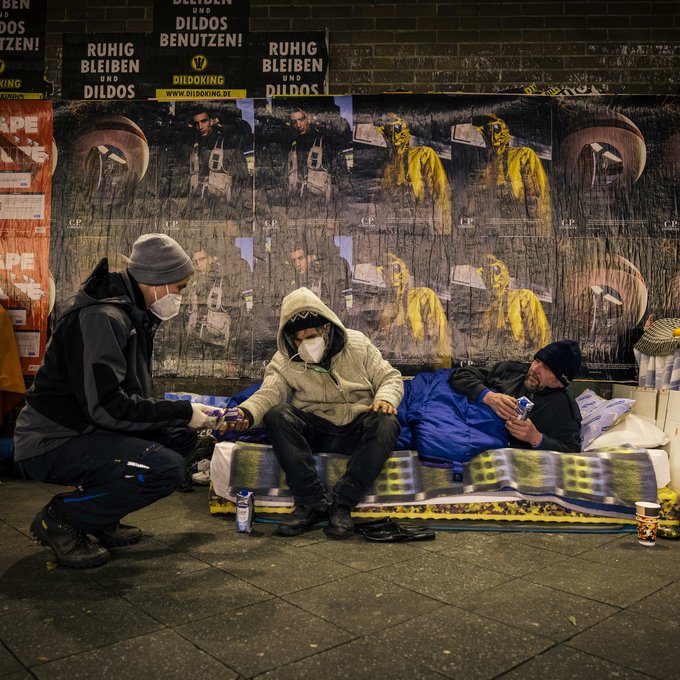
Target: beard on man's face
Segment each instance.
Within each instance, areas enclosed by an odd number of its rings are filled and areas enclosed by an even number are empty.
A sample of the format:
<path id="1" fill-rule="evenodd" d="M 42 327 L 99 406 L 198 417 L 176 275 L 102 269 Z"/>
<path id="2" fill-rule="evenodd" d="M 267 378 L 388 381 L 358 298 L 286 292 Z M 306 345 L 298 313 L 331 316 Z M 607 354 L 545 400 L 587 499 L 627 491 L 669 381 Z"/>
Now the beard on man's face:
<path id="1" fill-rule="evenodd" d="M 528 372 L 524 382 L 525 388 L 535 390 L 540 388 L 541 384 L 540 377 L 530 369 Z"/>

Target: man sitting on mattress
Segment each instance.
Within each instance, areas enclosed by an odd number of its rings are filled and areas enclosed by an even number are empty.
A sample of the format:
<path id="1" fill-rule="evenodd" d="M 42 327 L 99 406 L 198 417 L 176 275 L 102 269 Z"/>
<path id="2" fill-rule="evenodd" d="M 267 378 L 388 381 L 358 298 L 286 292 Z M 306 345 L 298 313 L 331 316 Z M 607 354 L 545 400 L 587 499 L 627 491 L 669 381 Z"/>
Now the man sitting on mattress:
<path id="1" fill-rule="evenodd" d="M 465 367 L 453 372 L 448 380 L 451 387 L 472 401 L 486 404 L 501 418 L 506 421 L 510 447 L 540 449 L 569 452 L 580 452 L 580 429 L 581 417 L 577 404 L 566 388 L 581 366 L 581 353 L 578 343 L 572 340 L 563 340 L 546 345 L 536 353 L 531 364 L 509 361 L 497 363 L 490 368 Z M 527 397 L 533 404 L 529 416 L 523 420 L 518 418 L 518 398 Z"/>
<path id="2" fill-rule="evenodd" d="M 387 460 L 399 435 L 397 408 L 403 396 L 402 375 L 386 361 L 367 337 L 360 332 L 345 327 L 339 317 L 310 290 L 302 286 L 283 298 L 277 337 L 277 351 L 268 365 L 260 388 L 239 405 L 239 420 L 228 424 L 229 429 L 242 430 L 263 423 L 295 500 L 296 509 L 290 518 L 279 525 L 277 534 L 287 536 L 298 535 L 327 520 L 326 535 L 334 539 L 345 539 L 355 534 L 350 511 L 360 502 Z M 348 460 L 345 472 L 331 489 L 326 489 L 315 466 L 312 452 L 344 453 Z"/>

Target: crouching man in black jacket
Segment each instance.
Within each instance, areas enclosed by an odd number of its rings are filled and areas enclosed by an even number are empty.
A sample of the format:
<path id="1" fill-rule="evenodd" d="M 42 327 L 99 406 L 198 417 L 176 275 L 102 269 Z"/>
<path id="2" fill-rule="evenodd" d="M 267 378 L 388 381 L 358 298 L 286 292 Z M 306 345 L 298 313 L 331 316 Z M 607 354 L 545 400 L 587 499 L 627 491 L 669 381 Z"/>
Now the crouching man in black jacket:
<path id="1" fill-rule="evenodd" d="M 182 293 L 193 271 L 192 261 L 176 241 L 164 234 L 144 234 L 134 243 L 127 271 L 111 273 L 104 258 L 63 309 L 15 428 L 15 461 L 26 478 L 55 484 L 72 486 L 76 489 L 57 495 L 36 515 L 29 529 L 39 542 L 51 549 L 60 565 L 85 569 L 105 563 L 109 556 L 107 548 L 136 543 L 141 537 L 141 529 L 121 524 L 119 519 L 172 493 L 184 481 L 186 456 L 193 450 L 197 437 L 196 429 L 212 425 L 211 408 L 186 401 L 156 399 L 151 396 L 151 359 L 154 334 L 160 323 L 177 315 Z M 96 538 L 98 543 L 91 542 L 88 533 Z"/>
<path id="2" fill-rule="evenodd" d="M 572 340 L 564 340 L 549 344 L 538 351 L 530 365 L 514 361 L 500 362 L 487 369 L 470 367 L 462 368 L 452 373 L 449 382 L 452 388 L 473 400 L 486 404 L 501 418 L 506 421 L 510 446 L 517 448 L 530 448 L 568 452 L 580 452 L 580 429 L 581 417 L 577 404 L 566 388 L 581 366 L 581 353 L 578 343 Z M 518 398 L 526 396 L 534 405 L 527 420 L 518 420 Z"/>

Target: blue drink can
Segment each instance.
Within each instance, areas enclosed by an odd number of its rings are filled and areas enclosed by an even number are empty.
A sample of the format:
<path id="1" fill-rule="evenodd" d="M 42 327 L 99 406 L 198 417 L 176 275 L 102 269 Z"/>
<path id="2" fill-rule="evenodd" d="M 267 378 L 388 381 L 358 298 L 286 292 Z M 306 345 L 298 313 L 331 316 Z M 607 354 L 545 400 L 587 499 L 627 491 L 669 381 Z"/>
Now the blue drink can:
<path id="1" fill-rule="evenodd" d="M 534 405 L 528 398 L 523 396 L 518 399 L 518 420 L 527 420 L 528 416 Z"/>

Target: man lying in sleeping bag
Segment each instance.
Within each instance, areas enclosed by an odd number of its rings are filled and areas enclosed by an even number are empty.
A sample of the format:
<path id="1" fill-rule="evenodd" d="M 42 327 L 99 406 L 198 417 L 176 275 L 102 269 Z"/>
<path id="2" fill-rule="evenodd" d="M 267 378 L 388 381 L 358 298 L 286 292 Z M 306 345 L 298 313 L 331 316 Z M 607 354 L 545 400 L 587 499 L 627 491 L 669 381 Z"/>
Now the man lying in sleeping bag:
<path id="1" fill-rule="evenodd" d="M 581 417 L 577 404 L 566 388 L 581 366 L 581 353 L 578 343 L 572 340 L 564 340 L 548 344 L 537 352 L 531 364 L 509 361 L 497 363 L 490 368 L 465 367 L 453 372 L 448 380 L 451 387 L 473 401 L 486 404 L 501 418 L 506 421 L 506 428 L 509 434 L 509 446 L 517 448 L 530 448 L 568 452 L 580 452 L 580 429 Z M 533 404 L 529 416 L 523 420 L 518 418 L 518 398 L 527 397 Z"/>

